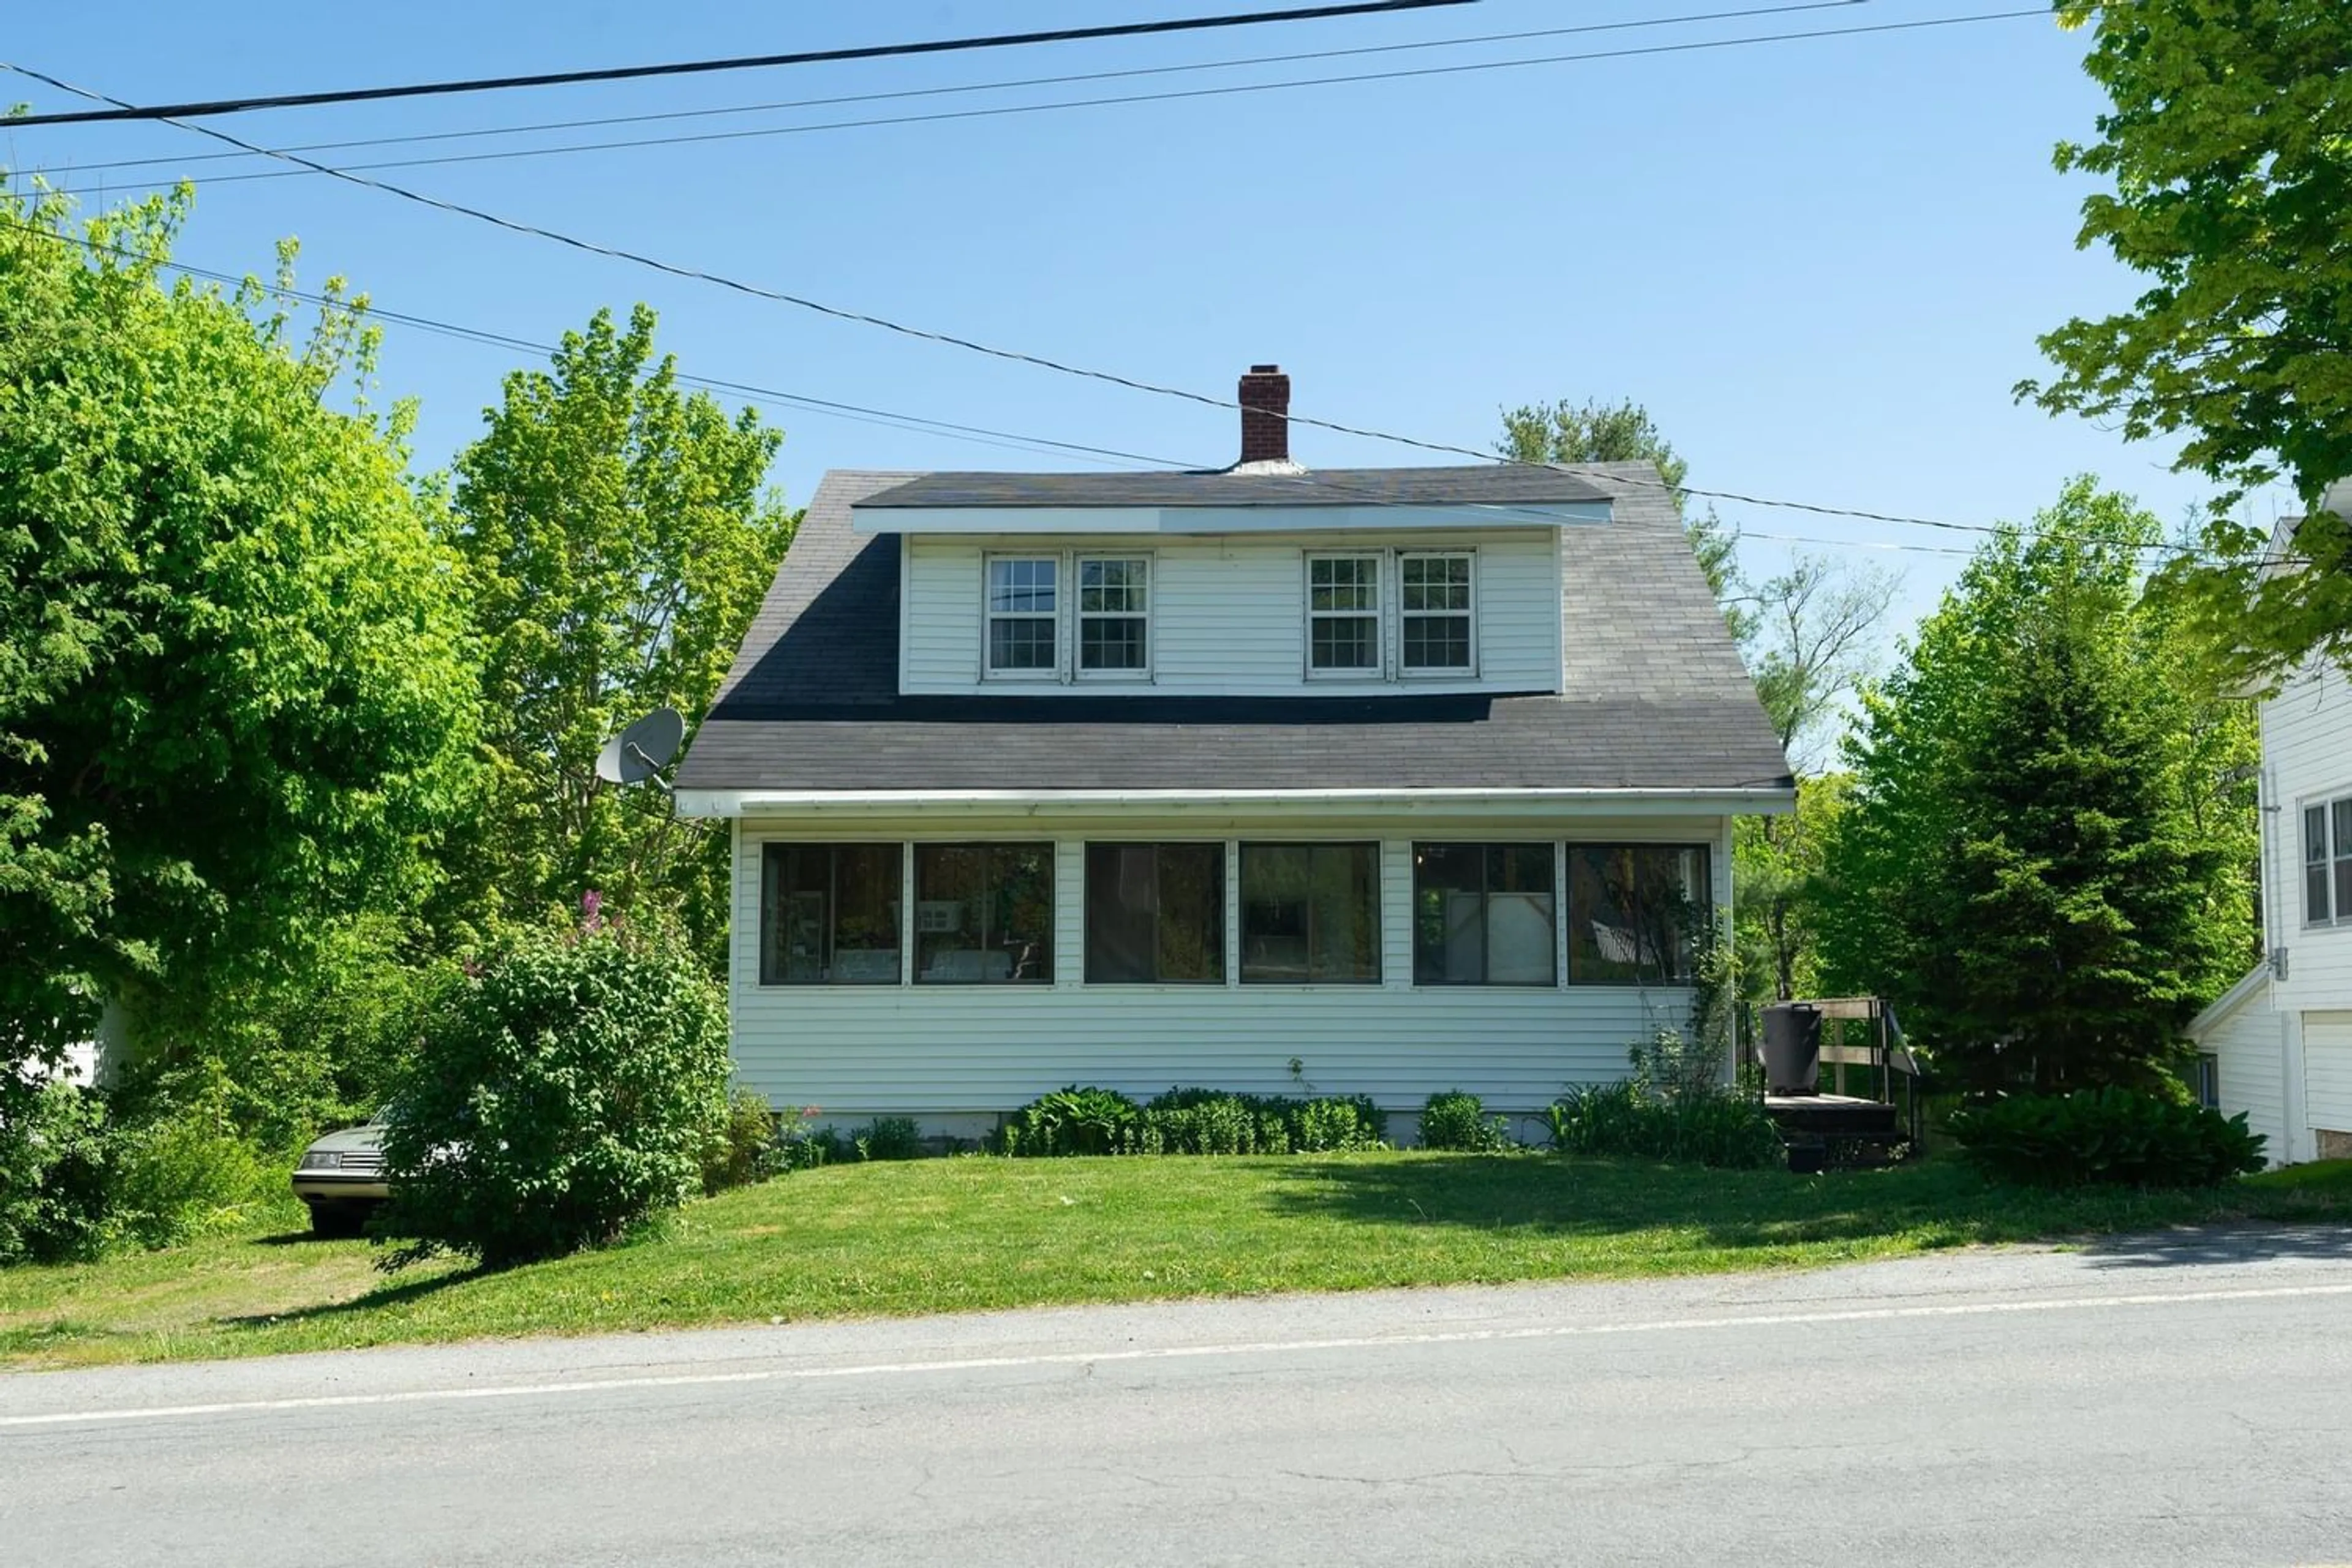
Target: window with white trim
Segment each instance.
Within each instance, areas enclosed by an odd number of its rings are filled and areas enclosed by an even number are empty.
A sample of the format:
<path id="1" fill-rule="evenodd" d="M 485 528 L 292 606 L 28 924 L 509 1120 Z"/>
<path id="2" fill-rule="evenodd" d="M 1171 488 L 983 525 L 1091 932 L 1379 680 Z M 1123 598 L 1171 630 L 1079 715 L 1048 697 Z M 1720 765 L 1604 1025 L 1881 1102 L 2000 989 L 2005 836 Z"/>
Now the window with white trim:
<path id="1" fill-rule="evenodd" d="M 991 556 L 986 561 L 986 668 L 989 675 L 1001 678 L 1053 679 L 1058 674 L 1058 581 L 1060 562 L 1057 557 Z"/>
<path id="2" fill-rule="evenodd" d="M 2305 921 L 2307 925 L 2352 928 L 2352 795 L 2306 805 L 2302 812 L 2305 884 Z"/>
<path id="3" fill-rule="evenodd" d="M 1381 556 L 1374 554 L 1307 556 L 1308 674 L 1319 677 L 1380 678 L 1382 674 L 1381 638 Z"/>
<path id="4" fill-rule="evenodd" d="M 1077 607 L 1077 672 L 1083 677 L 1143 677 L 1149 670 L 1150 559 L 1142 557 L 1080 557 L 1076 560 Z"/>
<path id="5" fill-rule="evenodd" d="M 1475 642 L 1473 626 L 1474 558 L 1466 552 L 1413 553 L 1399 556 L 1401 668 L 1405 674 L 1470 672 L 1474 669 Z"/>

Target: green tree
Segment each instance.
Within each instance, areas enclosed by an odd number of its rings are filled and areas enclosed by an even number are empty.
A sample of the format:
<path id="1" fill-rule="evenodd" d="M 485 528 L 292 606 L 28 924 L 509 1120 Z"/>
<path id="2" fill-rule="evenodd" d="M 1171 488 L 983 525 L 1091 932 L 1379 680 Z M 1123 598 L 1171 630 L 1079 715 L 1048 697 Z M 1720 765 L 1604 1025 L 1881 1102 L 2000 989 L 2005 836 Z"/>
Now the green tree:
<path id="1" fill-rule="evenodd" d="M 186 200 L 150 200 L 76 226 L 60 198 L 0 195 L 0 1060 L 87 1034 L 100 997 L 121 1004 L 135 1047 L 155 1043 L 136 1027 L 167 996 L 175 1006 L 257 973 L 287 973 L 326 929 L 365 910 L 409 905 L 432 881 L 432 844 L 467 789 L 474 681 L 446 562 L 405 479 L 404 417 L 332 406 L 334 389 L 368 374 L 374 340 L 337 280 L 313 329 L 298 331 L 271 289 L 253 280 L 230 292 L 160 280 Z"/>
<path id="2" fill-rule="evenodd" d="M 1502 411 L 1504 432 L 1496 450 L 1517 463 L 1561 466 L 1621 461 L 1646 461 L 1655 463 L 1736 642 L 1745 646 L 1755 626 L 1753 610 L 1746 599 L 1737 555 L 1738 531 L 1723 523 L 1711 508 L 1695 516 L 1681 488 L 1689 469 L 1645 408 L 1629 399 L 1612 405 L 1595 399 L 1578 405 L 1562 399 L 1549 406 L 1528 405 Z"/>
<path id="3" fill-rule="evenodd" d="M 2148 282 L 2129 309 L 2095 321 L 2076 318 L 2040 340 L 2058 375 L 2017 388 L 2044 407 L 2119 423 L 2127 438 L 2180 437 L 2179 466 L 2223 485 L 2207 542 L 2236 564 L 2182 562 L 2167 577 L 2246 672 L 2275 672 L 2318 652 L 2352 666 L 2352 528 L 2334 515 L 2317 515 L 2294 536 L 2292 554 L 2315 569 L 2263 574 L 2253 595 L 2264 535 L 2228 520 L 2225 510 L 2252 489 L 2286 476 L 2314 514 L 2327 485 L 2352 473 L 2352 247 L 2344 244 L 2345 214 L 2352 209 L 2352 10 L 2338 0 L 2141 0 L 2126 6 L 2061 0 L 2061 20 L 2094 29 L 2084 68 L 2111 98 L 2094 141 L 2059 145 L 2056 167 L 2098 177 L 2104 188 L 2084 199 L 2078 246 L 2102 245 Z"/>
<path id="4" fill-rule="evenodd" d="M 1822 951 L 1832 984 L 1889 995 L 1947 1072 L 1971 1088 L 2025 1083 L 2045 1091 L 2148 1079 L 2164 1070 L 2192 1008 L 2227 984 L 2243 961 L 2251 910 L 2241 873 L 2252 830 L 2252 803 L 2225 782 L 2252 750 L 2251 716 L 2225 705 L 2195 679 L 2176 625 L 2141 595 L 2140 555 L 2158 536 L 2152 517 L 2082 479 L 2027 530 L 2006 529 L 1977 554 L 1883 689 L 1866 695 L 1862 731 L 1847 742 L 1854 784 L 1824 849 Z"/>
<path id="5" fill-rule="evenodd" d="M 459 555 L 483 658 L 480 726 L 490 762 L 491 802 L 468 852 L 490 902 L 504 915 L 533 921 L 596 889 L 622 910 L 656 908 L 677 912 L 707 956 L 720 950 L 727 919 L 725 837 L 672 816 L 665 796 L 650 787 L 620 792 L 596 780 L 593 762 L 609 735 L 666 703 L 699 722 L 775 570 L 796 521 L 761 489 L 780 437 L 748 408 L 732 418 L 709 395 L 680 392 L 672 358 L 654 359 L 655 313 L 640 305 L 622 331 L 607 310 L 563 339 L 550 369 L 512 373 L 483 437 L 458 457 L 448 541 Z"/>
<path id="6" fill-rule="evenodd" d="M 1818 926 L 1825 850 L 1846 805 L 1852 784 L 1851 774 L 1834 773 L 1798 777 L 1796 810 L 1787 816 L 1744 816 L 1734 822 L 1735 937 L 1748 990 L 1783 999 L 1819 994 Z"/>

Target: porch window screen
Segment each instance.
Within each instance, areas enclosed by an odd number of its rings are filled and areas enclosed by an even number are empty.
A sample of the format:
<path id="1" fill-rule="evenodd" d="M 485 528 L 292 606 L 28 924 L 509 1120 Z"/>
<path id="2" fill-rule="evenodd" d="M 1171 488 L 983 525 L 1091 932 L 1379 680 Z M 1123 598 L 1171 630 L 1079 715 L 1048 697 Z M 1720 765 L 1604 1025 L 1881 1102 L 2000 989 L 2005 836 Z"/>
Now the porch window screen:
<path id="1" fill-rule="evenodd" d="M 921 984 L 1051 983 L 1054 910 L 1054 851 L 1050 843 L 919 845 L 915 847 L 915 980 Z"/>
<path id="2" fill-rule="evenodd" d="M 1244 844 L 1240 847 L 1242 931 L 1241 981 L 1244 984 L 1321 983 L 1377 984 L 1381 977 L 1379 849 L 1377 843 L 1302 844 Z"/>
<path id="3" fill-rule="evenodd" d="M 1224 978 L 1224 846 L 1221 843 L 1125 844 L 1096 843 L 1086 847 L 1085 977 L 1087 984 L 1172 983 L 1222 983 Z"/>
<path id="4" fill-rule="evenodd" d="M 1415 844 L 1413 905 L 1414 978 L 1415 984 L 1553 985 L 1557 980 L 1554 847 L 1548 844 Z"/>
<path id="5" fill-rule="evenodd" d="M 1708 848 L 1704 846 L 1644 845 L 1615 846 L 1570 845 L 1568 849 L 1569 981 L 1573 984 L 1687 984 L 1691 977 L 1696 941 L 1712 921 Z"/>
<path id="6" fill-rule="evenodd" d="M 901 978 L 902 847 L 897 844 L 822 845 L 771 843 L 763 846 L 761 956 L 761 984 L 896 984 Z"/>

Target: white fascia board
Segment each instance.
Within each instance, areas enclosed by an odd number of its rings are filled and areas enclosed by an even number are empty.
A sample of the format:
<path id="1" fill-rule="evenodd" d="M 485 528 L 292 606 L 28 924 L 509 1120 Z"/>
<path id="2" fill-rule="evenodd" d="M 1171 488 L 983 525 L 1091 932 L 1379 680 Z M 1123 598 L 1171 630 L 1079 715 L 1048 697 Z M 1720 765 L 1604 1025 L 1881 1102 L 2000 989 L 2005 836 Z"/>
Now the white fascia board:
<path id="1" fill-rule="evenodd" d="M 1347 809 L 1479 816 L 1554 816 L 1584 808 L 1612 816 L 1786 815 L 1794 810 L 1795 794 L 1788 788 L 1759 787 L 1732 789 L 1547 788 L 1349 789 L 1281 791 L 874 791 L 819 792 L 680 789 L 674 795 L 676 811 L 681 816 L 728 817 L 770 814 L 890 816 L 913 812 L 974 816 L 1086 811 L 1171 816 L 1229 814 L 1235 811 L 1314 816 Z"/>
<path id="2" fill-rule="evenodd" d="M 2251 1001 L 2260 998 L 2266 1001 L 2271 975 L 2266 961 L 2258 964 L 2189 1023 L 2183 1033 L 2193 1040 L 2198 1040 L 2225 1022 Z"/>
<path id="3" fill-rule="evenodd" d="M 862 535 L 890 534 L 1033 536 L 1054 535 L 1186 535 L 1565 527 L 1610 521 L 1610 502 L 1591 502 L 1493 505 L 1363 505 L 1077 508 L 852 508 L 852 531 Z"/>

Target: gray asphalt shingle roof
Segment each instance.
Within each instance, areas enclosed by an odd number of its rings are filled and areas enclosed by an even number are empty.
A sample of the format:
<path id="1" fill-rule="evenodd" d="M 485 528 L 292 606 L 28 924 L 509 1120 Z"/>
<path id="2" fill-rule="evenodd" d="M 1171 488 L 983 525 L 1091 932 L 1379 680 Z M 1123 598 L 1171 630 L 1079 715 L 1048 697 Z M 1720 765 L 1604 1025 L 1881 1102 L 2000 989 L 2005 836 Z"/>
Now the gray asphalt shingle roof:
<path id="1" fill-rule="evenodd" d="M 1216 471 L 1036 473 L 940 472 L 919 476 L 856 500 L 859 508 L 1022 508 L 1307 506 L 1363 504 L 1479 507 L 1599 501 L 1608 493 L 1584 479 L 1551 468 L 1499 465 L 1320 470 L 1296 473 Z"/>
<path id="2" fill-rule="evenodd" d="M 1600 464 L 1583 472 L 1592 492 L 1613 500 L 1612 521 L 1564 528 L 1563 690 L 1558 695 L 1241 698 L 1136 696 L 900 697 L 897 691 L 899 536 L 853 534 L 848 510 L 885 492 L 905 495 L 919 476 L 853 469 L 827 473 L 677 781 L 678 788 L 813 791 L 1587 787 L 1679 789 L 1785 787 L 1790 771 L 1656 473 L 1649 464 Z M 1500 468 L 1454 470 L 1465 477 L 1523 471 Z"/>

